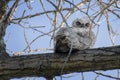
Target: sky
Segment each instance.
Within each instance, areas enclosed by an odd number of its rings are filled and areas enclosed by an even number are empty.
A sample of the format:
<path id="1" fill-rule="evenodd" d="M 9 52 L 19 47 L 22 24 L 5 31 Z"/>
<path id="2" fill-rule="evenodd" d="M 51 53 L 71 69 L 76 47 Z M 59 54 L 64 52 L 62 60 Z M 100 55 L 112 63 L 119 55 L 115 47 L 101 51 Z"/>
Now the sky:
<path id="1" fill-rule="evenodd" d="M 51 39 L 51 34 L 43 36 L 43 32 L 46 33 L 51 32 L 49 31 L 53 30 L 53 23 L 45 16 L 47 15 L 43 15 L 32 18 L 29 18 L 20 22 L 26 27 L 22 27 L 16 24 L 10 24 L 7 29 L 5 39 L 4 37 L 6 44 L 7 51 L 11 57 L 16 52 L 24 52 L 22 51 L 26 48 L 27 44 L 25 40 L 25 34 L 29 43 L 35 39 L 36 37 L 40 36 L 33 44 L 32 42 L 31 49 L 35 50 L 34 49 L 52 48 L 54 47 L 53 44 L 53 39 Z M 112 46 L 108 31 L 108 29 L 105 22 L 105 19 L 104 16 L 100 22 L 98 22 L 100 26 L 96 26 L 93 30 L 96 36 L 96 42 L 94 48 L 103 47 Z M 43 12 L 44 12 L 41 5 L 40 4 L 39 0 L 31 0 L 30 6 L 31 4 L 32 9 L 28 9 L 28 8 L 24 2 L 23 4 L 23 0 L 21 0 L 21 1 L 15 15 L 16 19 L 17 18 L 21 17 L 24 10 L 25 10 L 25 15 L 31 14 L 31 15 L 36 13 Z M 116 16 L 110 15 L 111 17 L 110 19 L 113 30 L 118 34 L 114 36 L 115 45 L 119 45 L 120 43 L 120 34 L 119 36 L 120 30 L 120 24 L 118 20 L 120 20 L 115 17 Z M 81 73 L 74 73 L 65 75 L 63 76 L 67 77 L 68 78 L 63 78 L 63 80 L 81 80 L 82 78 Z M 81 18 L 85 15 L 78 11 L 76 11 L 67 21 L 67 23 L 71 26 L 72 21 L 77 18 Z M 96 74 L 92 72 L 84 72 L 84 80 L 94 80 L 96 76 Z M 104 73 L 108 75 L 111 75 L 116 77 L 117 75 L 117 70 L 111 70 L 109 71 L 102 71 L 100 72 Z M 31 53 L 26 53 L 28 54 L 27 55 L 32 54 L 40 54 L 51 53 L 54 51 L 52 50 L 43 51 L 41 50 L 42 51 Z M 46 5 L 46 10 L 52 10 L 55 8 L 49 4 L 45 1 L 44 0 L 45 7 Z M 115 80 L 113 79 L 108 78 L 101 76 L 99 76 L 97 80 Z M 45 80 L 44 78 L 37 78 L 33 77 L 33 78 L 30 78 L 30 80 L 34 80 L 34 79 L 35 78 L 35 80 Z M 36 31 L 30 28 L 31 27 L 38 27 L 33 29 L 37 29 L 40 31 Z M 13 4 L 14 0 L 9 3 L 9 7 Z M 59 15 L 58 25 L 60 21 L 61 23 L 61 18 Z M 22 80 L 23 78 L 18 79 L 14 78 L 16 79 L 10 79 L 13 80 Z M 53 13 L 48 15 L 51 17 L 53 17 Z M 56 76 L 57 80 L 60 80 L 59 76 Z M 67 4 L 63 6 L 65 7 L 70 6 Z M 29 78 L 25 78 L 25 80 L 29 80 Z M 92 14 L 92 11 L 90 11 L 90 14 Z M 21 55 L 26 55 L 25 53 Z M 94 8 L 97 9 L 97 8 L 98 7 Z M 53 0 L 55 1 L 57 0 Z M 65 11 L 64 13 L 66 13 Z M 77 4 L 77 1 L 76 2 Z M 70 78 L 69 76 L 70 75 Z"/>

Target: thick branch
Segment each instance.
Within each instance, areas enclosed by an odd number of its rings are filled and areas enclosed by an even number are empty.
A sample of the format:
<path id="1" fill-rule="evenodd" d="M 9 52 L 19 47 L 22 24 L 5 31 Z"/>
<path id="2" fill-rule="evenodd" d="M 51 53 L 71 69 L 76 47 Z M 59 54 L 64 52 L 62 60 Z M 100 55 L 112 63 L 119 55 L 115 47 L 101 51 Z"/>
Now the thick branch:
<path id="1" fill-rule="evenodd" d="M 0 13 L 0 58 L 1 60 L 4 59 L 10 58 L 8 54 L 7 53 L 5 47 L 6 49 L 6 44 L 4 42 L 4 38 L 6 31 L 7 26 L 9 25 L 12 19 L 11 15 L 12 17 L 15 11 L 16 6 L 17 7 L 20 0 L 16 0 L 12 6 L 7 13 L 7 9 L 6 11 L 8 3 L 10 0 L 2 0 L 1 2 L 0 0 L 0 5 L 2 8 L 0 10 L 2 13 Z M 11 17 L 11 18 L 10 19 L 10 17 Z"/>
<path id="2" fill-rule="evenodd" d="M 12 57 L 12 58 L 8 60 L 0 61 L 0 73 L 1 77 L 8 78 L 16 77 L 31 76 L 40 76 L 49 77 L 53 76 L 60 75 L 61 69 L 63 65 L 67 55 L 65 54 L 52 54 L 48 53 L 48 54 L 28 55 L 24 56 L 20 56 Z M 120 46 L 116 46 L 114 47 L 101 48 L 93 49 L 89 49 L 80 51 L 73 53 L 72 54 L 63 71 L 63 75 L 64 74 L 75 72 L 93 71 L 98 70 L 102 70 L 119 69 L 120 67 Z"/>
<path id="3" fill-rule="evenodd" d="M 5 46 L 4 39 L 5 31 L 8 24 L 7 18 L 5 18 L 6 8 L 7 10 L 7 5 L 10 0 L 0 0 L 0 59 L 3 59 L 8 58 L 8 55 L 5 50 L 6 44 Z M 6 19 L 6 23 L 5 21 Z"/>

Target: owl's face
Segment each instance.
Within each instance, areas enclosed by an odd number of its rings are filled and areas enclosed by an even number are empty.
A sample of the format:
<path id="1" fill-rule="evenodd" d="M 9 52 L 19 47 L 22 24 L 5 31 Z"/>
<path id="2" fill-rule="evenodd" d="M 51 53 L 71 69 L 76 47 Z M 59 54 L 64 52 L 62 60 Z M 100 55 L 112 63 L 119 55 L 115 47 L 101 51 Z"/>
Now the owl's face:
<path id="1" fill-rule="evenodd" d="M 74 20 L 72 24 L 73 27 L 84 28 L 90 28 L 90 25 L 91 27 L 90 21 L 86 20 L 83 20 L 78 18 Z"/>

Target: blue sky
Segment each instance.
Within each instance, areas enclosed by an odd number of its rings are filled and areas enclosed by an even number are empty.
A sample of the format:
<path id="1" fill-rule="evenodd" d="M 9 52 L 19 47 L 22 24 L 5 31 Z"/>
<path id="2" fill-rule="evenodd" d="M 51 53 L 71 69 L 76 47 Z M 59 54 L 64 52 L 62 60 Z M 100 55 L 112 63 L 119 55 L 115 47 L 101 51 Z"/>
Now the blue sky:
<path id="1" fill-rule="evenodd" d="M 24 50 L 24 49 L 27 45 L 24 36 L 24 28 L 23 28 L 20 26 L 15 24 L 11 24 L 7 29 L 7 34 L 6 32 L 5 40 L 7 45 L 7 49 L 11 51 L 18 52 Z M 26 35 L 29 42 L 29 43 L 38 36 L 43 34 L 40 34 L 42 33 L 33 30 L 28 27 L 44 26 L 46 27 L 44 27 L 37 29 L 45 33 L 49 32 L 49 31 L 53 30 L 53 25 L 51 24 L 52 22 L 48 19 L 46 15 L 43 15 L 32 18 L 28 18 L 27 20 L 23 20 L 22 24 L 26 26 L 27 28 L 25 30 Z M 111 46 L 111 41 L 109 36 L 108 29 L 105 22 L 105 19 L 104 16 L 100 22 L 100 26 L 98 27 L 97 25 L 94 29 L 94 33 L 98 36 L 96 38 L 96 43 L 94 47 L 102 47 Z M 23 0 L 21 0 L 21 4 L 18 8 L 16 13 L 15 16 L 16 17 L 18 18 L 22 16 L 23 11 L 26 10 L 25 15 L 30 15 L 41 12 L 44 12 L 40 4 L 39 0 L 36 0 L 33 2 L 31 4 L 32 9 L 31 10 L 27 8 L 25 3 L 23 3 Z M 32 49 L 42 48 L 46 48 L 50 47 L 50 44 L 51 42 L 51 47 L 53 47 L 53 45 L 52 41 L 50 42 L 51 38 L 52 35 L 50 33 L 51 36 L 46 35 L 41 37 L 34 42 L 31 46 Z M 118 21 L 115 16 L 111 15 L 111 24 L 115 32 L 120 33 L 119 28 L 120 23 Z M 69 25 L 70 27 L 72 22 L 72 21 L 77 18 L 81 18 L 85 16 L 84 14 L 78 11 L 75 12 L 75 13 L 71 15 L 69 19 L 67 21 Z M 50 10 L 53 9 L 53 6 L 52 6 L 45 1 L 44 1 L 46 8 L 46 10 Z M 115 45 L 119 45 L 120 44 L 119 39 L 120 36 L 119 35 L 115 35 L 116 38 L 114 39 L 115 41 Z M 61 19 L 60 15 L 59 17 L 58 15 L 58 24 L 60 23 Z M 54 17 L 53 13 L 48 15 L 51 17 L 52 18 Z M 15 1 L 11 1 L 11 3 L 9 4 L 11 7 L 12 2 L 14 2 Z M 91 13 L 89 14 L 91 14 L 95 12 L 90 11 Z M 64 6 L 65 8 L 66 6 L 67 8 L 68 4 Z M 99 32 L 97 35 L 97 30 Z M 39 53 L 43 53 L 43 51 L 42 51 Z M 117 23 L 117 24 L 115 23 L 116 21 Z M 14 40 L 14 45 L 13 43 Z M 38 44 L 40 45 L 35 45 Z M 77 4 L 77 1 L 76 2 Z M 28 23 L 25 23 L 26 22 Z"/>
<path id="2" fill-rule="evenodd" d="M 6 43 L 7 51 L 12 56 L 14 52 L 22 52 L 26 47 L 27 46 L 24 35 L 24 29 L 25 29 L 25 33 L 29 43 L 33 40 L 38 36 L 43 35 L 43 33 L 36 31 L 33 30 L 28 27 L 46 26 L 45 27 L 35 28 L 42 32 L 46 33 L 52 30 L 53 30 L 53 26 L 51 21 L 45 16 L 47 15 L 43 15 L 32 18 L 29 18 L 25 20 L 23 20 L 22 25 L 27 26 L 24 28 L 16 24 L 11 24 L 7 29 L 6 35 L 5 38 Z M 94 32 L 97 36 L 96 43 L 94 47 L 97 48 L 97 47 L 101 47 L 112 46 L 108 31 L 107 25 L 105 21 L 105 17 L 102 17 L 102 20 L 99 22 L 100 24 L 99 28 L 97 25 L 94 29 Z M 40 4 L 39 0 L 30 0 L 33 1 L 31 4 L 32 9 L 30 11 L 28 8 L 24 2 L 23 4 L 23 0 L 21 0 L 20 5 L 18 8 L 16 13 L 15 16 L 16 17 L 18 18 L 22 16 L 23 11 L 26 10 L 25 15 L 33 14 L 41 12 L 44 12 Z M 53 41 L 51 41 L 51 34 L 43 36 L 42 36 L 35 41 L 31 46 L 31 49 L 48 48 L 53 48 Z M 120 31 L 120 27 L 119 19 L 118 19 L 113 15 L 111 13 L 110 18 L 110 20 L 113 30 L 119 34 L 114 36 L 117 37 L 113 40 L 115 40 L 115 45 L 119 45 L 120 43 L 120 34 L 119 36 Z M 85 16 L 84 14 L 78 11 L 76 11 L 67 21 L 67 23 L 71 26 L 72 21 L 77 18 L 81 18 Z M 84 73 L 85 77 L 85 80 L 93 80 L 96 76 L 96 74 L 92 72 L 86 72 Z M 77 73 L 71 78 L 65 78 L 62 80 L 71 80 L 75 79 L 76 80 L 80 80 L 81 76 L 81 73 Z M 111 71 L 103 71 L 103 73 L 109 74 L 113 76 L 115 76 L 117 75 L 117 71 L 115 70 Z M 51 10 L 55 8 L 49 4 L 45 1 L 44 1 L 46 8 L 46 10 Z M 114 80 L 112 79 L 100 76 L 98 79 L 99 80 Z M 41 51 L 39 52 L 33 53 L 31 54 L 41 53 L 46 53 L 51 52 L 53 51 Z M 59 14 L 58 19 L 58 25 L 61 21 L 61 18 Z M 48 15 L 52 18 L 54 17 L 54 14 L 52 13 Z M 9 7 L 10 6 L 12 5 L 14 1 L 11 1 L 11 3 L 9 3 Z M 65 7 L 70 6 L 67 4 L 63 6 Z M 97 11 L 98 7 L 95 7 L 96 11 Z M 92 10 L 91 9 L 90 14 L 92 14 Z M 58 76 L 57 79 L 59 80 Z M 37 80 L 39 80 L 38 77 Z M 98 30 L 98 35 L 97 33 Z M 66 13 L 65 11 L 64 13 Z M 32 53 L 28 53 L 30 54 Z M 41 80 L 41 78 L 39 79 Z M 77 4 L 77 1 L 76 2 Z"/>

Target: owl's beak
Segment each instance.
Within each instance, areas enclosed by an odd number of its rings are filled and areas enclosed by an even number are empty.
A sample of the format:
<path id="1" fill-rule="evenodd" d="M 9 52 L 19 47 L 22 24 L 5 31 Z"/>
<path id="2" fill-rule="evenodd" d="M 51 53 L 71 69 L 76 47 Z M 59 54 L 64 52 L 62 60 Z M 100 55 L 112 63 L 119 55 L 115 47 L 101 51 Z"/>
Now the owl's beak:
<path id="1" fill-rule="evenodd" d="M 80 27 L 84 27 L 84 24 L 81 24 Z"/>

